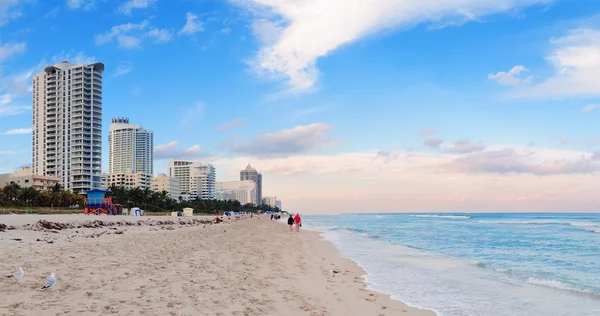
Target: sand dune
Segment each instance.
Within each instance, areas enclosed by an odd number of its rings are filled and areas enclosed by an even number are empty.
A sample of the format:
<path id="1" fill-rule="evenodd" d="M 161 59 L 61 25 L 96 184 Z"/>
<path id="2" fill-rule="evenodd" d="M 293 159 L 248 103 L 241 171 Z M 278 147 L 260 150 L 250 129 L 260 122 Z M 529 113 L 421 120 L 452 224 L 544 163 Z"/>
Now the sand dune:
<path id="1" fill-rule="evenodd" d="M 23 220 L 0 217 L 0 223 L 11 221 L 18 229 L 0 232 L 0 250 L 3 255 L 0 265 L 0 271 L 9 276 L 19 265 L 25 269 L 25 277 L 18 282 L 7 278 L 0 279 L 0 315 L 280 315 L 433 315 L 433 313 L 410 308 L 383 295 L 366 290 L 361 276 L 364 272 L 351 261 L 341 258 L 332 246 L 312 232 L 289 232 L 285 226 L 263 217 L 210 225 L 171 225 L 175 230 L 162 230 L 155 226 L 134 226 L 118 227 L 122 234 L 115 234 L 111 227 L 68 229 L 53 232 L 25 230 Z M 57 286 L 48 290 L 41 290 L 42 285 L 51 272 L 56 272 Z M 342 272 L 334 276 L 330 272 L 332 267 Z M 94 238 L 88 237 L 103 231 L 108 231 Z M 44 242 L 42 238 L 52 238 L 52 243 Z M 112 217 L 111 220 L 122 219 L 128 217 Z"/>

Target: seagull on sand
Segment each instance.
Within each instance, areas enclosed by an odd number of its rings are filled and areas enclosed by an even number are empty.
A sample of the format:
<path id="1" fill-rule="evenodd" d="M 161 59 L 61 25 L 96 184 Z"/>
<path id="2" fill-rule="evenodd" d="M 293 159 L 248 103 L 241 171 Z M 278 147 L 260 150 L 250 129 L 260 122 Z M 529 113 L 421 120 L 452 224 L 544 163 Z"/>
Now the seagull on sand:
<path id="1" fill-rule="evenodd" d="M 9 276 L 6 277 L 11 278 L 12 278 L 16 280 L 17 281 L 22 278 L 23 278 L 24 274 L 24 271 L 22 267 L 19 267 L 16 272 Z"/>
<path id="2" fill-rule="evenodd" d="M 47 280 L 42 288 L 43 289 L 51 288 L 52 287 L 56 285 L 56 277 L 54 272 L 52 272 L 49 279 Z"/>

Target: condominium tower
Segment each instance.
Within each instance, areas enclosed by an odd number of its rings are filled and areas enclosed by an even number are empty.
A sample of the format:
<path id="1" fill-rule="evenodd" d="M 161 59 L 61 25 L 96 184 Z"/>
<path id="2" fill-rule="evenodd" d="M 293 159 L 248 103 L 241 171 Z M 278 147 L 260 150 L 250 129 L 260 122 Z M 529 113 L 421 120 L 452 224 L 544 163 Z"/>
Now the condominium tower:
<path id="1" fill-rule="evenodd" d="M 258 205 L 262 204 L 262 174 L 258 173 L 256 169 L 252 168 L 250 164 L 249 163 L 245 170 L 244 168 L 240 173 L 240 180 L 242 181 L 247 180 L 252 181 L 256 183 L 256 196 L 255 200 Z"/>
<path id="2" fill-rule="evenodd" d="M 101 187 L 102 113 L 102 74 L 104 70 L 104 63 L 82 64 L 74 64 L 64 61 L 55 65 L 47 67 L 33 78 L 33 92 L 32 163 L 33 174 L 43 176 L 60 178 L 60 183 L 64 188 L 77 193 L 83 193 L 88 190 Z"/>
<path id="3" fill-rule="evenodd" d="M 134 178 L 142 180 L 136 182 L 143 188 L 151 188 L 153 172 L 153 132 L 148 130 L 143 129 L 140 125 L 130 124 L 128 118 L 113 118 L 110 128 L 109 135 L 109 170 L 111 177 L 110 179 L 131 177 L 135 174 Z"/>
<path id="4" fill-rule="evenodd" d="M 179 179 L 180 192 L 183 194 L 188 193 L 192 198 L 207 199 L 215 199 L 216 172 L 214 166 L 210 164 L 205 165 L 201 163 L 187 160 L 173 159 L 169 159 L 168 164 L 168 176 Z"/>

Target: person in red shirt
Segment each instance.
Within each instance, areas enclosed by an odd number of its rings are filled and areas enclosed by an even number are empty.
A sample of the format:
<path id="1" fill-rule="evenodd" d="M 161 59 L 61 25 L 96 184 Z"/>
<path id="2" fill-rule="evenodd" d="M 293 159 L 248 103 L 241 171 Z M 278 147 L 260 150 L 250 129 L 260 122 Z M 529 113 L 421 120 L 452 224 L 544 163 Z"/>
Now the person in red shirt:
<path id="1" fill-rule="evenodd" d="M 301 218 L 299 214 L 298 215 L 298 212 L 294 218 L 295 225 L 296 227 L 296 231 L 299 232 L 301 224 Z"/>

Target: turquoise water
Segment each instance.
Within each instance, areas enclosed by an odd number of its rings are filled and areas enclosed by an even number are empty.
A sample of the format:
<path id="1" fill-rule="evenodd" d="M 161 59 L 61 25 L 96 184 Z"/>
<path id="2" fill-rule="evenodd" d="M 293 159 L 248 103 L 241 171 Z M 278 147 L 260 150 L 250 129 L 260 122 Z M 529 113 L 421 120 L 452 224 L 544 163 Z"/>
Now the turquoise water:
<path id="1" fill-rule="evenodd" d="M 418 307 L 432 309 L 442 316 L 563 315 L 600 315 L 600 214 L 367 214 L 330 216 L 304 216 L 303 223 L 306 228 L 321 231 L 326 239 L 334 243 L 344 256 L 354 260 L 367 271 L 366 280 L 371 288 Z"/>

